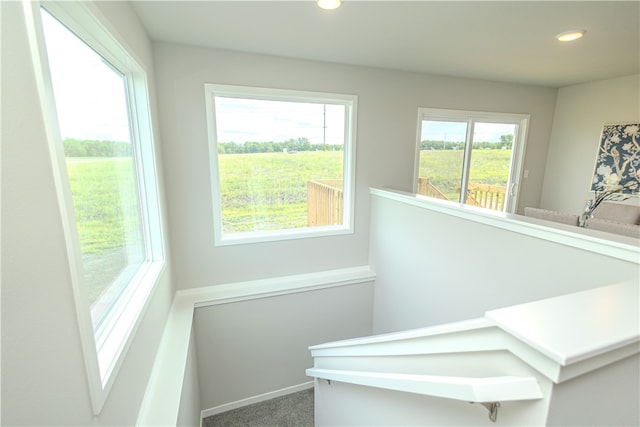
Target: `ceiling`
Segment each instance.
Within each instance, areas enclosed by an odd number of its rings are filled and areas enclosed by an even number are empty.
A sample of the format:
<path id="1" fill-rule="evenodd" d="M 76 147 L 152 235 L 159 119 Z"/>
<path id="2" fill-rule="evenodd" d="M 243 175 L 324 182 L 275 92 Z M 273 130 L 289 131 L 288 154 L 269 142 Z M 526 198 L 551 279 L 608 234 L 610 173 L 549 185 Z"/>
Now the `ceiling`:
<path id="1" fill-rule="evenodd" d="M 332 11 L 320 10 L 313 0 L 283 1 L 131 1 L 152 41 L 167 42 L 264 54 L 424 73 L 557 87 L 640 73 L 640 1 L 379 1 L 345 0 L 339 9 Z M 585 37 L 572 43 L 561 43 L 555 39 L 556 34 L 575 29 L 587 30 Z"/>

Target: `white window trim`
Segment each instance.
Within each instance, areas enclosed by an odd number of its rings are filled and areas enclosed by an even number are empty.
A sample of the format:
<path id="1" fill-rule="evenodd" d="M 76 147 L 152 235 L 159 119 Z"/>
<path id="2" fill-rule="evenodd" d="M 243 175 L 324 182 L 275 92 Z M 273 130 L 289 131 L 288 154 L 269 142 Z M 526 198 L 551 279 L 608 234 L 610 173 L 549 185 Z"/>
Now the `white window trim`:
<path id="1" fill-rule="evenodd" d="M 471 122 L 496 123 L 503 123 L 514 124 L 518 126 L 514 139 L 510 171 L 507 186 L 509 195 L 504 212 L 515 213 L 517 209 L 522 179 L 524 159 L 530 116 L 525 114 L 457 110 L 429 108 L 419 107 L 414 170 L 413 193 L 417 192 L 420 164 L 421 130 L 423 120 L 447 120 L 463 122 L 467 122 L 467 140 L 472 132 Z M 465 154 L 465 162 L 463 176 L 466 180 L 468 155 L 472 147 L 466 147 Z"/>
<path id="2" fill-rule="evenodd" d="M 205 93 L 208 135 L 210 155 L 213 208 L 214 218 L 214 245 L 219 246 L 276 241 L 304 238 L 330 236 L 354 233 L 355 179 L 357 96 L 353 95 L 281 89 L 266 88 L 213 84 L 205 84 Z M 334 103 L 339 102 L 346 106 L 344 138 L 343 186 L 343 221 L 342 225 L 313 227 L 257 232 L 223 234 L 222 221 L 222 213 L 218 156 L 218 147 L 215 108 L 215 96 L 234 97 L 245 97 L 255 99 L 290 101 L 294 99 L 298 101 L 321 102 Z"/>
<path id="3" fill-rule="evenodd" d="M 165 266 L 161 216 L 157 184 L 157 176 L 151 126 L 146 73 L 137 61 L 116 37 L 113 29 L 107 27 L 106 21 L 97 8 L 89 2 L 41 1 L 23 0 L 29 42 L 52 162 L 54 178 L 69 262 L 77 316 L 94 415 L 100 413 Z M 41 5 L 108 61 L 125 73 L 130 122 L 136 164 L 147 260 L 131 281 L 127 300 L 116 306 L 117 315 L 105 320 L 109 327 L 94 333 L 87 293 L 83 281 L 81 254 L 71 195 L 57 117 L 40 13 Z"/>

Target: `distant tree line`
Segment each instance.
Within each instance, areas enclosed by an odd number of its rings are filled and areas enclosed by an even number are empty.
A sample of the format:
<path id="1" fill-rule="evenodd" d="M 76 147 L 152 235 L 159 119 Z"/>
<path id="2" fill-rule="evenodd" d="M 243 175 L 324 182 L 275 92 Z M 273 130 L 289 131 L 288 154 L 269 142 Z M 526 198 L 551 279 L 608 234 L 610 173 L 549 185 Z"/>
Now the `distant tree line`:
<path id="1" fill-rule="evenodd" d="M 65 139 L 63 143 L 64 152 L 66 157 L 123 157 L 132 155 L 132 145 L 127 142 L 101 141 L 91 140 Z"/>
<path id="2" fill-rule="evenodd" d="M 222 154 L 266 153 L 288 151 L 286 152 L 303 151 L 342 151 L 343 145 L 323 144 L 313 144 L 306 138 L 298 138 L 280 142 L 258 142 L 248 141 L 243 144 L 239 144 L 234 142 L 218 142 L 218 152 Z"/>
<path id="3" fill-rule="evenodd" d="M 421 150 L 460 150 L 464 149 L 464 142 L 460 141 L 446 141 L 424 140 L 421 143 Z M 500 135 L 501 142 L 473 142 L 473 149 L 503 149 L 511 150 L 513 146 L 513 135 Z"/>

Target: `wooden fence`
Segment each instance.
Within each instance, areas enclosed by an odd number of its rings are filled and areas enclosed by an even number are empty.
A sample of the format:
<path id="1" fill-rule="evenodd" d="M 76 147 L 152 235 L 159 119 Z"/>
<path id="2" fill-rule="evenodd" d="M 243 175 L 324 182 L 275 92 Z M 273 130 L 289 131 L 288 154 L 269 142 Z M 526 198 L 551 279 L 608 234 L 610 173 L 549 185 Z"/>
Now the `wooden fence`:
<path id="1" fill-rule="evenodd" d="M 342 180 L 312 180 L 307 183 L 308 226 L 313 227 L 313 226 L 334 225 L 342 224 L 343 210 L 343 184 Z"/>
<path id="2" fill-rule="evenodd" d="M 429 178 L 419 178 L 417 194 L 419 194 L 444 200 L 448 200 L 445 194 L 442 193 L 439 189 L 429 182 Z"/>
<path id="3" fill-rule="evenodd" d="M 504 207 L 506 194 L 506 187 L 497 185 L 479 184 L 470 183 L 468 187 L 466 202 L 467 204 L 471 205 L 499 211 L 504 211 Z"/>
<path id="4" fill-rule="evenodd" d="M 343 208 L 343 180 L 312 180 L 307 182 L 307 193 L 308 227 L 342 224 Z M 507 187 L 495 185 L 469 183 L 466 200 L 466 204 L 503 212 Z M 446 196 L 426 178 L 419 178 L 417 193 L 431 197 L 448 200 Z"/>
<path id="5" fill-rule="evenodd" d="M 504 211 L 504 206 L 506 194 L 506 187 L 497 185 L 493 185 L 474 183 L 469 183 L 467 192 L 466 203 L 473 206 L 477 206 L 489 209 L 500 211 Z M 419 178 L 418 185 L 418 194 L 420 194 L 441 199 L 449 200 L 439 189 L 429 182 L 429 178 Z"/>

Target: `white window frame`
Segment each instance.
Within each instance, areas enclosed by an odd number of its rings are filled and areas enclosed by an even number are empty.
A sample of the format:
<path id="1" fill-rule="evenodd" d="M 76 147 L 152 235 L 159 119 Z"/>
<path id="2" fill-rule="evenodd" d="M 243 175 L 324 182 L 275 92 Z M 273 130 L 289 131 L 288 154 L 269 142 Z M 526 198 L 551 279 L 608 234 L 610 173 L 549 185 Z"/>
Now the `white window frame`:
<path id="1" fill-rule="evenodd" d="M 417 193 L 420 164 L 422 120 L 450 121 L 467 122 L 467 128 L 466 140 L 471 141 L 474 130 L 475 122 L 490 123 L 501 123 L 517 125 L 516 134 L 514 138 L 509 176 L 507 186 L 508 195 L 505 207 L 505 212 L 516 213 L 520 192 L 520 185 L 522 178 L 524 158 L 530 115 L 524 114 L 457 110 L 420 107 L 418 113 L 414 174 L 413 192 Z M 465 149 L 462 177 L 463 189 L 468 185 L 469 160 L 472 149 L 472 144 L 466 144 Z"/>
<path id="2" fill-rule="evenodd" d="M 218 246 L 275 241 L 346 234 L 352 234 L 354 229 L 355 167 L 357 100 L 357 96 L 352 95 L 282 89 L 213 84 L 205 84 L 205 93 L 211 172 L 211 176 L 214 222 L 214 244 Z M 224 234 L 223 230 L 218 153 L 218 148 L 215 107 L 215 100 L 216 96 L 267 100 L 321 103 L 337 103 L 345 105 L 345 114 L 343 176 L 343 219 L 342 224 L 338 225 L 311 227 L 306 227 L 268 231 Z"/>
<path id="3" fill-rule="evenodd" d="M 39 1 L 23 0 L 29 42 L 48 140 L 69 263 L 77 317 L 84 356 L 94 415 L 100 413 L 165 266 L 163 233 L 157 182 L 157 177 L 146 73 L 133 56 L 116 37 L 97 8 L 89 2 Z M 41 6 L 45 9 L 99 54 L 124 74 L 132 143 L 136 165 L 144 241 L 147 258 L 100 327 L 94 331 L 84 278 L 80 246 L 65 158 L 57 117 L 40 13 Z"/>

